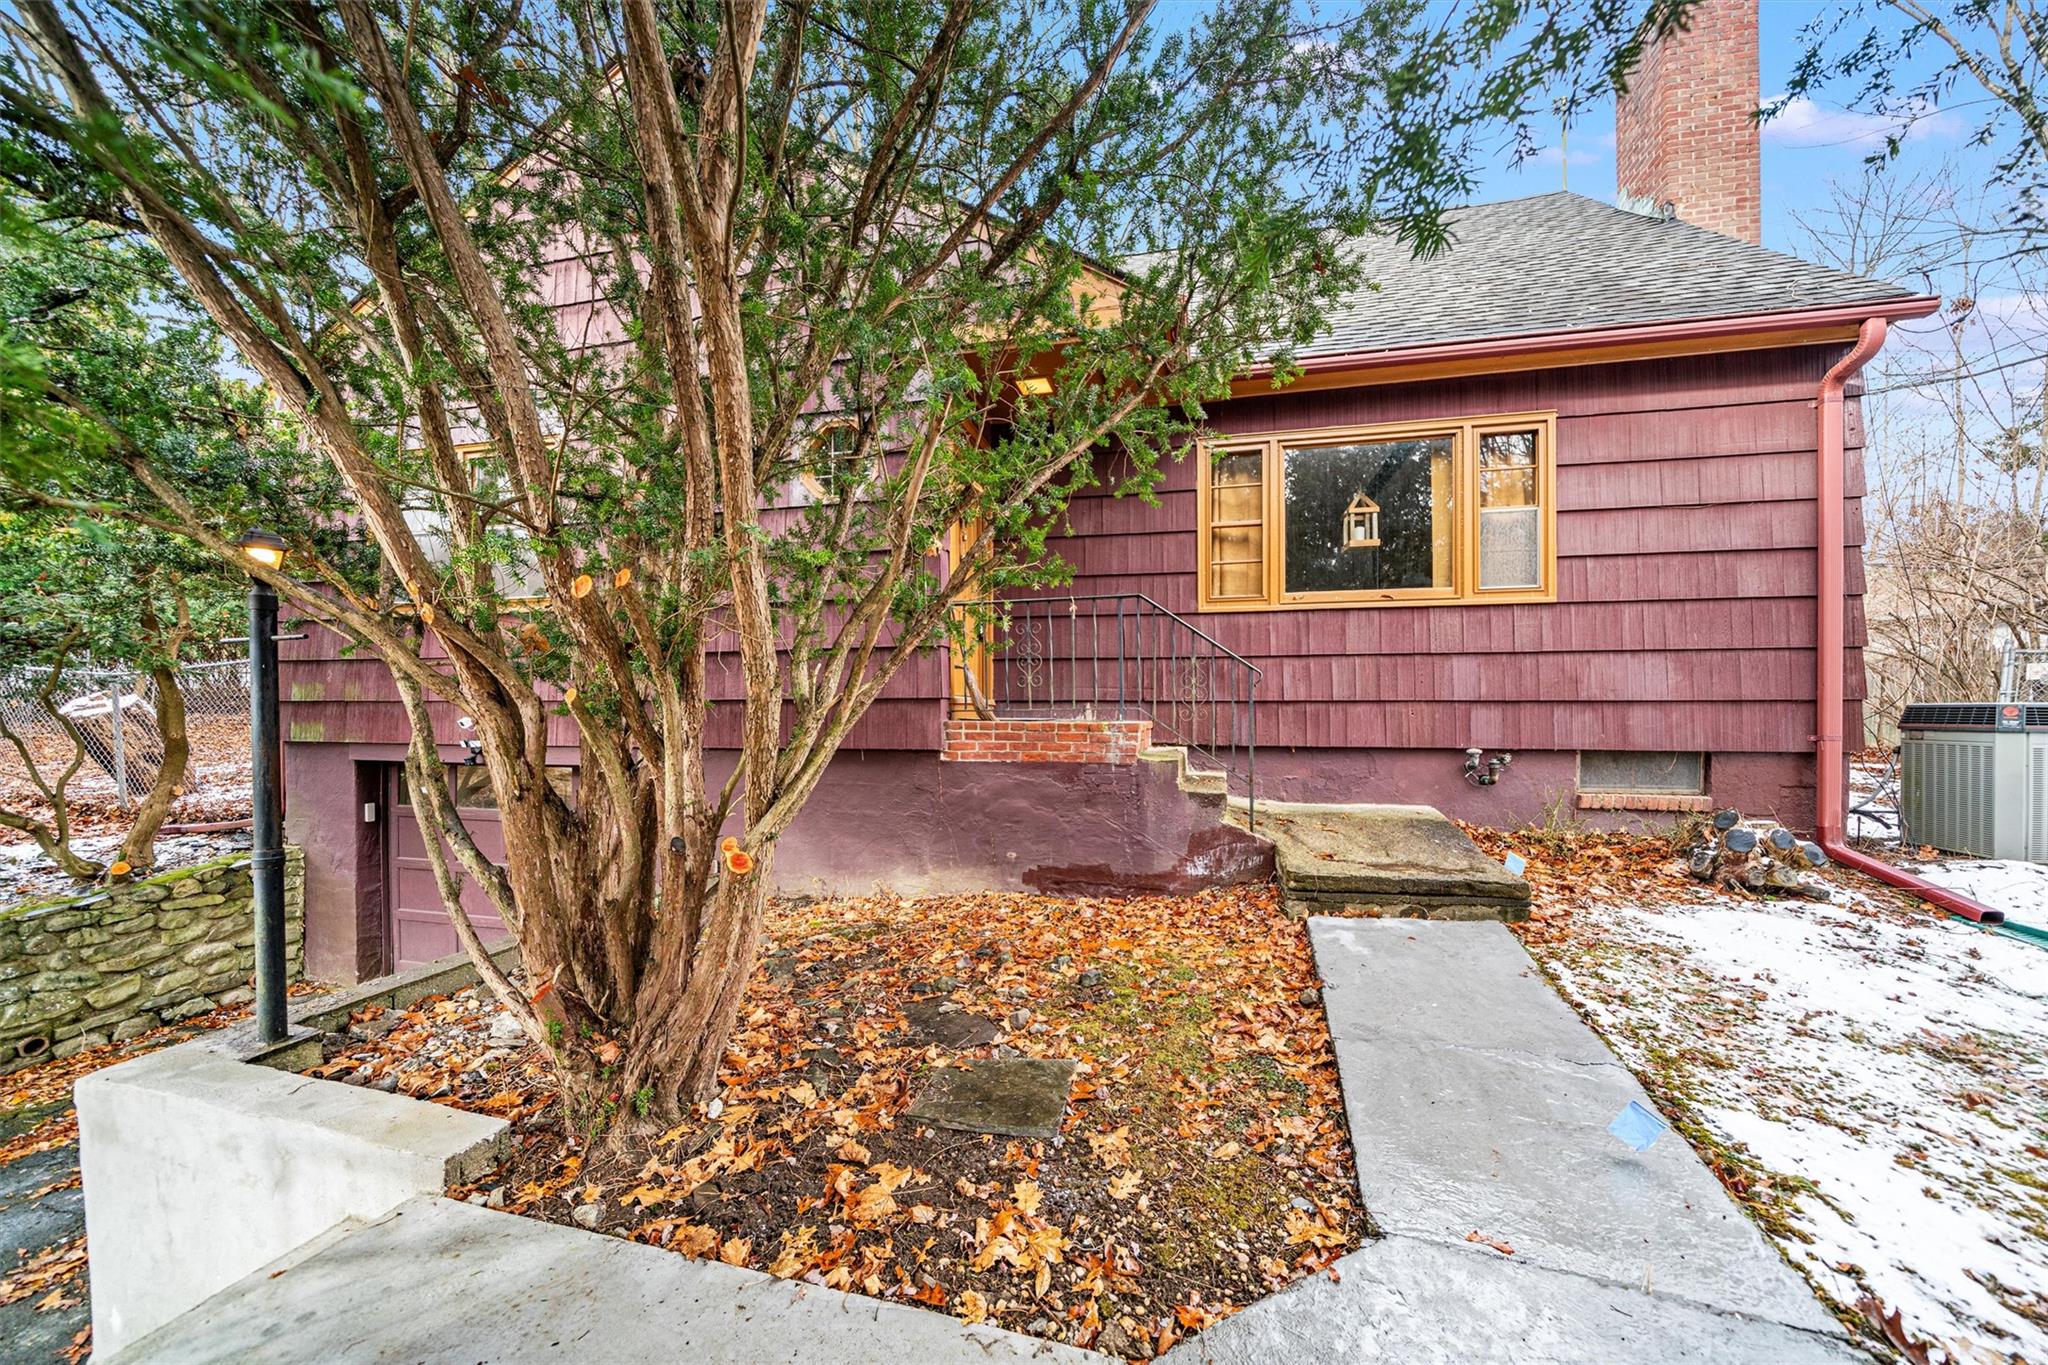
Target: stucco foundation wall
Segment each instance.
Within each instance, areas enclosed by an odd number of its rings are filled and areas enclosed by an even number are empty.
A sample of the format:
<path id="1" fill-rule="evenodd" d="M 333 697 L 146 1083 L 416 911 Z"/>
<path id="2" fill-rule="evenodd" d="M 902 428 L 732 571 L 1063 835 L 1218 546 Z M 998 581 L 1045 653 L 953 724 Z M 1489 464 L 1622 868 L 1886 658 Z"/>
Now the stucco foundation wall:
<path id="1" fill-rule="evenodd" d="M 1222 793 L 1183 790 L 1177 756 L 1152 757 L 1121 765 L 1071 762 L 949 762 L 932 753 L 871 751 L 840 754 L 775 852 L 771 879 L 779 894 L 845 895 L 884 891 L 910 896 L 1014 889 L 1061 895 L 1183 893 L 1209 886 L 1264 880 L 1272 870 L 1271 847 L 1222 821 Z M 730 759 L 724 759 L 713 781 L 722 780 Z"/>
<path id="2" fill-rule="evenodd" d="M 1505 830 L 1546 823 L 1578 823 L 1597 829 L 1664 829 L 1686 812 L 1582 809 L 1577 803 L 1578 751 L 1513 750 L 1513 762 L 1493 787 L 1478 787 L 1464 780 L 1462 750 L 1373 749 L 1261 749 L 1257 754 L 1259 794 L 1264 798 L 1285 801 L 1427 804 L 1458 820 Z M 1805 754 L 1708 753 L 1708 803 L 1715 808 L 1732 806 L 1755 818 L 1772 818 L 1796 830 L 1810 831 L 1813 823 L 1813 759 Z"/>
<path id="3" fill-rule="evenodd" d="M 254 924 L 248 856 L 237 854 L 141 880 L 0 911 L 0 1074 L 49 1056 L 63 1057 L 92 1046 L 126 1040 L 158 1026 L 251 999 Z M 303 855 L 288 849 L 286 875 L 288 970 L 296 977 L 302 966 Z"/>
<path id="4" fill-rule="evenodd" d="M 1184 789 L 1178 759 L 1168 750 L 1115 765 L 1066 761 L 964 762 L 942 760 L 936 751 L 842 751 L 775 852 L 770 884 L 784 895 L 855 895 L 886 891 L 909 896 L 1012 889 L 1062 895 L 1180 893 L 1267 878 L 1273 869 L 1271 847 L 1224 822 L 1222 793 L 1197 782 Z M 376 975 L 386 893 L 378 838 L 395 812 L 384 810 L 376 824 L 362 822 L 364 785 L 387 755 L 380 748 L 295 743 L 287 749 L 288 834 L 306 853 L 306 954 L 310 973 L 323 979 L 364 980 Z M 707 779 L 716 787 L 732 769 L 730 750 L 707 755 Z"/>

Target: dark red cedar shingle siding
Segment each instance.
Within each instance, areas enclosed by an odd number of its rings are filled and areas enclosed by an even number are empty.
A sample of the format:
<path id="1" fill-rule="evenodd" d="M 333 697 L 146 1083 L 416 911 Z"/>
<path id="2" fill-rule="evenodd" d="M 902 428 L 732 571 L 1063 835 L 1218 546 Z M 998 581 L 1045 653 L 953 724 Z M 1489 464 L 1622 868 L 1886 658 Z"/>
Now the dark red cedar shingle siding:
<path id="1" fill-rule="evenodd" d="M 1075 568 L 1075 594 L 1143 592 L 1263 667 L 1259 738 L 1262 745 L 1369 747 L 1806 751 L 1813 729 L 1816 386 L 1843 347 L 1806 347 L 1247 398 L 1212 406 L 1211 423 L 1221 432 L 1248 433 L 1551 409 L 1558 411 L 1558 603 L 1196 614 L 1195 465 L 1182 461 L 1165 470 L 1157 508 L 1093 492 L 1078 499 L 1052 547 Z M 1848 562 L 1851 705 L 1847 733 L 1860 733 L 1863 569 L 1858 548 Z M 1848 540 L 1861 546 L 1862 421 L 1850 404 Z"/>
<path id="2" fill-rule="evenodd" d="M 282 645 L 286 737 L 296 741 L 403 745 L 411 731 L 385 665 L 373 655 L 341 658 L 337 636 L 314 630 L 308 640 Z M 845 748 L 934 750 L 941 746 L 947 683 L 944 656 L 925 649 L 892 679 L 881 697 L 853 727 Z M 737 655 L 714 655 L 707 682 L 712 695 L 731 704 L 713 706 L 706 741 L 713 747 L 737 747 L 740 736 L 742 682 Z M 454 707 L 434 705 L 437 737 L 445 744 L 460 738 Z M 549 743 L 571 747 L 577 743 L 576 726 L 564 715 L 550 719 Z"/>
<path id="3" fill-rule="evenodd" d="M 1206 614 L 1197 623 L 1262 668 L 1260 743 L 1325 747 L 1641 748 L 1794 753 L 1810 747 L 1813 689 L 1815 388 L 1842 347 L 1812 347 L 1240 399 L 1211 409 L 1219 430 L 1247 432 L 1548 409 L 1559 411 L 1559 603 Z M 1072 534 L 1050 542 L 1075 568 L 1074 593 L 1141 592 L 1180 614 L 1196 616 L 1194 464 L 1168 467 L 1157 507 L 1090 492 L 1071 508 Z M 363 743 L 403 743 L 407 728 L 379 662 L 338 658 L 330 640 L 288 646 L 286 722 L 294 735 Z M 906 667 L 850 737 L 847 748 L 937 749 L 942 739 L 945 661 L 928 650 Z M 1848 539 L 1861 545 L 1861 420 L 1850 404 Z M 1863 644 L 1861 554 L 1850 549 L 1848 638 Z M 1861 653 L 1850 654 L 1848 734 L 1861 733 Z M 736 740 L 738 707 L 717 708 L 713 742 Z M 738 695 L 737 659 L 713 671 L 716 694 Z M 573 744 L 573 726 L 557 719 L 553 737 Z M 453 712 L 439 719 L 443 739 L 454 739 Z"/>

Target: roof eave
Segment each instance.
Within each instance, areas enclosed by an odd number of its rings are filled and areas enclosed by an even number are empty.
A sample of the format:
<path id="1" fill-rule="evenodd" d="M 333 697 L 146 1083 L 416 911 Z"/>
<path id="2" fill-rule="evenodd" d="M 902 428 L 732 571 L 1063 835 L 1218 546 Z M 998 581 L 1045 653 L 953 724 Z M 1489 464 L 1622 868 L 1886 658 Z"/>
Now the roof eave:
<path id="1" fill-rule="evenodd" d="M 1398 347 L 1317 354 L 1302 357 L 1297 364 L 1303 378 L 1442 365 L 1482 368 L 1491 360 L 1513 369 L 1511 362 L 1533 356 L 1556 357 L 1559 364 L 1576 363 L 1571 356 L 1644 347 L 1696 344 L 1698 350 L 1711 351 L 1716 340 L 1741 338 L 1753 345 L 1756 338 L 1787 334 L 1789 344 L 1802 344 L 1791 336 L 1835 327 L 1854 328 L 1869 318 L 1882 318 L 1889 322 L 1927 316 L 1941 305 L 1938 296 L 1914 295 L 1888 299 L 1791 311 L 1734 314 L 1597 328 L 1574 329 Z M 1269 363 L 1249 368 L 1237 382 L 1271 377 L 1276 367 Z"/>

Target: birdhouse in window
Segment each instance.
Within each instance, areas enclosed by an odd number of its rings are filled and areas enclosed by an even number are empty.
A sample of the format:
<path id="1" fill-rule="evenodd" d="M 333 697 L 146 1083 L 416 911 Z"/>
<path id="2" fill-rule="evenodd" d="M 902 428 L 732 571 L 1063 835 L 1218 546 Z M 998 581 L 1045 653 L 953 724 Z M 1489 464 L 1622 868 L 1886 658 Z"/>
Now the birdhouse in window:
<path id="1" fill-rule="evenodd" d="M 1379 517 L 1380 507 L 1361 491 L 1354 495 L 1343 513 L 1341 527 L 1341 543 L 1346 550 L 1380 547 Z"/>

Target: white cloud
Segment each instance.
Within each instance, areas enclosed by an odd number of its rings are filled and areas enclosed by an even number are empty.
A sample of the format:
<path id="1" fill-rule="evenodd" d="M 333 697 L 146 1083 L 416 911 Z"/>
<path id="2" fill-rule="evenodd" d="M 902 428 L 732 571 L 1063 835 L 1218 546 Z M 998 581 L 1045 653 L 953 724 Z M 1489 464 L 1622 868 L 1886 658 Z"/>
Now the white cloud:
<path id="1" fill-rule="evenodd" d="M 1790 148 L 1843 147 L 1865 149 L 1880 147 L 1888 134 L 1902 127 L 1907 141 L 1950 136 L 1959 130 L 1959 121 L 1950 112 L 1927 106 L 1892 117 L 1824 107 L 1803 96 L 1788 101 L 1780 112 L 1762 125 L 1762 138 L 1768 144 Z"/>
<path id="2" fill-rule="evenodd" d="M 1556 147 L 1546 146 L 1532 153 L 1527 159 L 1528 164 L 1556 167 L 1562 161 L 1572 167 L 1592 167 L 1606 164 L 1609 155 L 1574 147 L 1566 154 Z"/>
<path id="3" fill-rule="evenodd" d="M 2048 296 L 2019 293 L 1997 293 L 1978 297 L 1974 302 L 1974 311 L 1979 315 L 2002 319 L 2048 321 Z"/>

